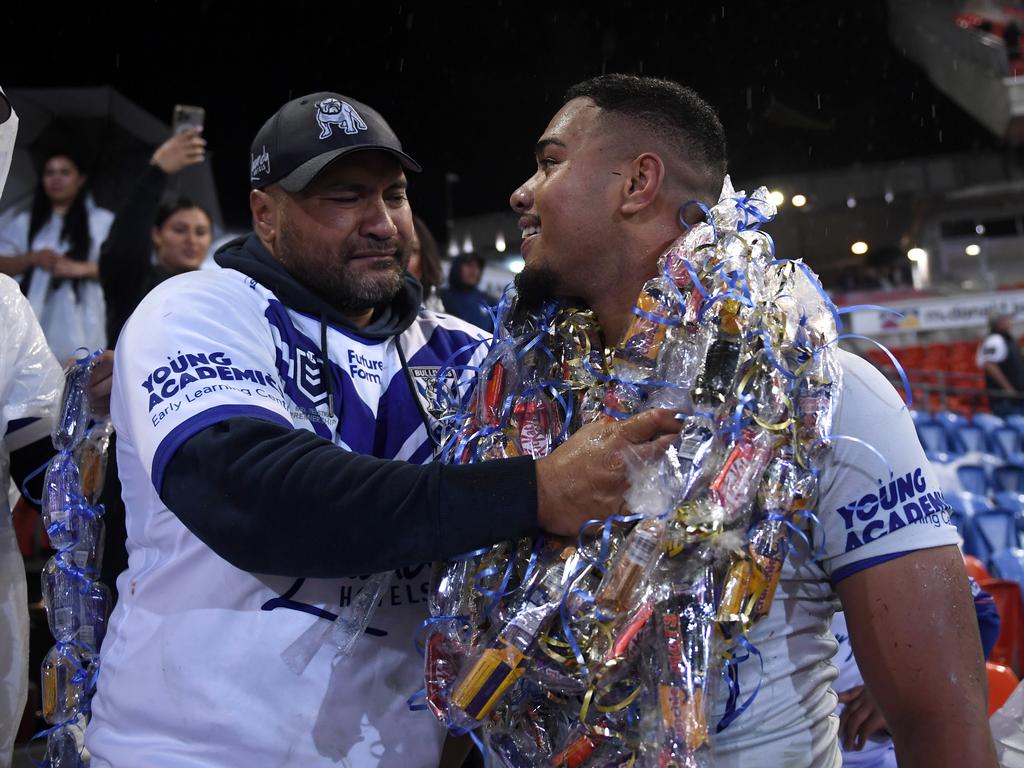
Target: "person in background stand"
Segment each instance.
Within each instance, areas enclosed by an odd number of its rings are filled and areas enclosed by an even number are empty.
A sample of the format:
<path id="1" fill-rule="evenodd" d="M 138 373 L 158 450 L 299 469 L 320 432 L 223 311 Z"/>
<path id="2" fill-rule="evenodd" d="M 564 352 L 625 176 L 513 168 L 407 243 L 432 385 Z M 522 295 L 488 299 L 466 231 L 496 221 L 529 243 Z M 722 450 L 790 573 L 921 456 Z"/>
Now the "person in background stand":
<path id="1" fill-rule="evenodd" d="M 453 260 L 448 277 L 448 288 L 441 292 L 441 298 L 448 312 L 456 317 L 488 331 L 492 330 L 493 322 L 487 309 L 495 303 L 490 297 L 478 288 L 484 268 L 484 259 L 478 255 L 470 253 L 458 256 Z"/>
<path id="2" fill-rule="evenodd" d="M 999 312 L 989 316 L 989 334 L 979 347 L 976 356 L 976 366 L 984 371 L 987 389 L 1005 392 L 1007 396 L 989 395 L 989 401 L 992 412 L 1001 417 L 1021 413 L 1024 402 L 1019 398 L 1024 391 L 1024 360 L 1019 347 L 1011 332 L 1012 315 Z"/>
<path id="3" fill-rule="evenodd" d="M 98 349 L 106 346 L 103 293 L 98 281 L 98 260 L 100 247 L 107 237 L 113 218 L 112 212 L 95 206 L 85 189 L 87 178 L 80 163 L 68 151 L 50 154 L 44 162 L 31 210 L 19 214 L 0 233 L 0 273 L 16 276 L 44 331 L 48 343 L 59 360 L 69 360 L 78 348 Z"/>
<path id="4" fill-rule="evenodd" d="M 410 243 L 410 254 L 408 270 L 420 283 L 423 289 L 423 307 L 434 312 L 444 313 L 446 310 L 438 292 L 438 287 L 442 276 L 438 245 L 426 224 L 420 217 L 413 215 L 414 237 Z"/>
<path id="5" fill-rule="evenodd" d="M 111 226 L 109 237 L 102 247 L 99 260 L 99 274 L 107 304 L 107 338 L 113 347 L 126 320 L 149 291 L 171 276 L 198 269 L 206 258 L 212 239 L 210 216 L 203 208 L 186 197 L 178 196 L 160 203 L 169 178 L 186 168 L 204 161 L 206 143 L 198 129 L 190 129 L 172 136 L 158 148 Z M 151 258 L 155 249 L 156 259 Z"/>

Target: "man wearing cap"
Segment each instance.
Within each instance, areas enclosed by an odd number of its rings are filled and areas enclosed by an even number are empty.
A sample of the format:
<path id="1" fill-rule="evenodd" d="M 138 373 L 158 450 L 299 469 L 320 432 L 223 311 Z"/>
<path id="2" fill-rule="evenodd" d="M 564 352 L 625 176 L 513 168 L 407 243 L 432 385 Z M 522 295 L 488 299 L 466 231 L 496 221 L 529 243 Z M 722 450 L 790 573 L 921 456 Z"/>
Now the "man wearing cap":
<path id="1" fill-rule="evenodd" d="M 1019 399 L 1024 393 L 1024 360 L 1019 347 L 1011 332 L 1013 316 L 1003 311 L 996 311 L 989 316 L 989 334 L 978 348 L 976 355 L 976 366 L 984 371 L 986 380 L 986 388 L 1006 395 L 993 394 L 989 396 L 989 402 L 993 413 L 1003 417 L 1013 414 L 1020 414 L 1024 408 L 1024 400 Z"/>
<path id="2" fill-rule="evenodd" d="M 250 160 L 254 233 L 225 245 L 215 257 L 223 269 L 175 276 L 149 294 L 126 325 L 117 345 L 111 411 L 119 435 L 118 461 L 126 506 L 129 567 L 118 579 L 119 597 L 102 650 L 102 667 L 86 741 L 95 766 L 436 766 L 443 733 L 428 714 L 411 712 L 405 701 L 421 686 L 422 668 L 412 641 L 426 614 L 430 562 L 540 529 L 574 534 L 584 520 L 617 512 L 625 483 L 621 453 L 675 427 L 670 413 L 658 411 L 619 425 L 595 425 L 538 462 L 527 458 L 457 467 L 431 463 L 441 415 L 424 393 L 442 386 L 456 398 L 485 352 L 479 329 L 420 308 L 420 286 L 404 270 L 412 227 L 404 170 L 419 171 L 383 118 L 370 107 L 337 93 L 317 93 L 287 103 L 265 123 L 253 143 Z M 369 574 L 391 572 L 390 582 L 347 658 L 329 640 L 338 615 L 347 617 Z M 573 475 L 572 494 L 558 480 Z"/>

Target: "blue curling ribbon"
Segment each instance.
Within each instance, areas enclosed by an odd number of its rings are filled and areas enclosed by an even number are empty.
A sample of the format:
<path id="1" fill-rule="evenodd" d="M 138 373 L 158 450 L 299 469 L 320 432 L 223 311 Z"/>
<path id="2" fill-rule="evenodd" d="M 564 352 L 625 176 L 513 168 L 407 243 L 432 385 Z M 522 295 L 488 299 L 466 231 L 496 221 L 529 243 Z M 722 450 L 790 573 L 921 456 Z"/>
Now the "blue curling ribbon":
<path id="1" fill-rule="evenodd" d="M 28 483 L 42 473 L 46 472 L 52 460 L 53 459 L 49 459 L 24 478 L 20 487 L 21 494 L 31 503 L 36 506 L 40 506 L 42 503 L 41 499 L 34 498 L 28 490 Z"/>
<path id="2" fill-rule="evenodd" d="M 867 304 L 853 305 L 838 309 L 838 313 L 841 315 L 868 309 L 885 312 L 896 316 L 900 318 L 904 318 L 905 314 L 892 308 L 879 305 Z"/>
<path id="3" fill-rule="evenodd" d="M 718 239 L 717 231 L 709 208 L 704 204 L 696 199 L 692 199 L 684 203 L 679 209 L 677 216 L 679 222 L 684 231 L 689 231 L 692 227 L 692 225 L 687 224 L 685 220 L 685 215 L 690 206 L 697 206 L 703 213 L 705 218 L 705 222 L 711 226 L 714 239 Z"/>
<path id="4" fill-rule="evenodd" d="M 563 634 L 572 651 L 577 662 L 585 677 L 589 677 L 589 671 L 584 657 L 570 625 L 568 613 L 568 598 L 574 594 L 586 602 L 594 602 L 593 596 L 583 590 L 579 590 L 574 587 L 575 582 L 584 574 L 581 564 L 577 564 L 576 568 L 565 583 L 559 609 Z"/>
<path id="5" fill-rule="evenodd" d="M 664 325 L 671 327 L 677 327 L 682 324 L 680 319 L 668 317 L 660 317 L 644 310 L 635 305 L 632 310 L 634 315 L 641 317 L 657 324 Z"/>
<path id="6" fill-rule="evenodd" d="M 425 685 L 411 695 L 406 700 L 406 704 L 409 711 L 414 712 L 423 711 L 429 709 L 429 708 L 425 701 L 426 693 Z M 423 703 L 416 703 L 421 699 Z"/>
<path id="7" fill-rule="evenodd" d="M 843 334 L 838 336 L 835 340 L 837 342 L 844 339 L 857 339 L 866 341 L 875 345 L 885 353 L 893 364 L 901 380 L 904 389 L 905 401 L 908 408 L 912 408 L 913 400 L 909 379 L 903 367 L 891 351 L 885 346 L 879 342 L 869 337 L 858 334 Z"/>
<path id="8" fill-rule="evenodd" d="M 720 733 L 726 729 L 749 708 L 758 695 L 763 681 L 764 661 L 762 656 L 758 649 L 748 641 L 746 637 L 740 635 L 735 638 L 735 644 L 741 647 L 745 652 L 742 656 L 734 654 L 727 660 L 724 671 L 729 688 L 729 693 L 725 712 L 716 727 L 716 733 Z M 741 693 L 740 689 L 738 671 L 739 665 L 747 660 L 752 656 L 756 657 L 760 663 L 760 673 L 757 685 L 752 693 L 741 705 L 737 706 Z"/>
<path id="9" fill-rule="evenodd" d="M 750 338 L 757 337 L 762 338 L 763 344 L 763 351 L 764 355 L 771 365 L 785 377 L 792 381 L 796 380 L 797 376 L 780 362 L 774 353 L 771 340 L 768 332 L 763 329 L 758 329 L 750 332 Z"/>

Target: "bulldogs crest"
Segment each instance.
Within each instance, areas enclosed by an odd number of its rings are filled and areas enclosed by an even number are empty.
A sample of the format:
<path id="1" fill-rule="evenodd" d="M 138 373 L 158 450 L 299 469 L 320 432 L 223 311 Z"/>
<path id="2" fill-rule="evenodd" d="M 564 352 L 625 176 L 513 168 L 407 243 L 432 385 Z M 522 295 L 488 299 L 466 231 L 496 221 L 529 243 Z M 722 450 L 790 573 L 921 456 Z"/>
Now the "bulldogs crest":
<path id="1" fill-rule="evenodd" d="M 316 119 L 321 131 L 319 139 L 323 140 L 330 137 L 333 133 L 334 126 L 339 126 L 345 134 L 351 135 L 363 130 L 367 130 L 367 126 L 356 110 L 349 103 L 333 98 L 329 98 L 316 103 L 317 110 Z"/>

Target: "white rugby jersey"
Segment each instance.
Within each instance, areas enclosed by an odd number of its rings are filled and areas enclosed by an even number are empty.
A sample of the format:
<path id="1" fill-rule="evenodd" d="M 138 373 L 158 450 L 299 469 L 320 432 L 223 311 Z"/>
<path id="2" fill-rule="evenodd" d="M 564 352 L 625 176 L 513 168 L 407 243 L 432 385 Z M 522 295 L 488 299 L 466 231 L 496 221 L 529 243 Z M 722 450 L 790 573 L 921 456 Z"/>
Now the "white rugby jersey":
<path id="1" fill-rule="evenodd" d="M 119 598 L 102 649 L 102 667 L 86 742 L 95 766 L 159 765 L 163 768 L 226 766 L 395 766 L 436 766 L 444 733 L 428 712 L 409 712 L 406 699 L 422 686 L 422 663 L 414 648 L 414 634 L 428 614 L 429 564 L 399 570 L 350 658 L 332 669 L 333 650 L 322 647 L 300 676 L 282 662 L 282 652 L 317 623 L 324 624 L 359 590 L 364 579 L 298 579 L 252 574 L 232 566 L 197 539 L 162 502 L 158 494 L 164 470 L 177 448 L 197 432 L 223 419 L 246 414 L 314 432 L 350 451 L 420 463 L 431 461 L 433 444 L 401 364 L 395 338 L 367 341 L 346 328 L 328 327 L 329 373 L 334 382 L 335 414 L 329 414 L 320 358 L 320 320 L 286 308 L 268 289 L 234 269 L 178 275 L 155 288 L 134 313 L 117 343 L 112 405 L 127 522 L 128 568 L 118 579 Z M 421 393 L 434 386 L 440 366 L 475 364 L 484 355 L 483 332 L 457 319 L 423 310 L 400 338 L 401 347 Z"/>
<path id="2" fill-rule="evenodd" d="M 933 472 L 916 435 L 909 411 L 889 382 L 865 359 L 840 351 L 844 382 L 833 425 L 833 434 L 856 440 L 837 439 L 822 473 L 812 544 L 819 561 L 799 557 L 807 548 L 801 544 L 787 557 L 769 614 L 752 628 L 748 639 L 760 654 L 739 664 L 739 686 L 735 707 L 741 707 L 756 689 L 757 693 L 746 710 L 712 740 L 714 768 L 837 768 L 843 764 L 837 741 L 837 698 L 831 687 L 838 673 L 832 661 L 838 646 L 830 627 L 834 611 L 840 606 L 834 585 L 845 576 L 904 552 L 957 543 L 957 535 Z M 728 710 L 728 686 L 723 684 L 715 693 L 716 723 Z M 874 447 L 887 463 L 861 444 L 856 439 Z"/>

